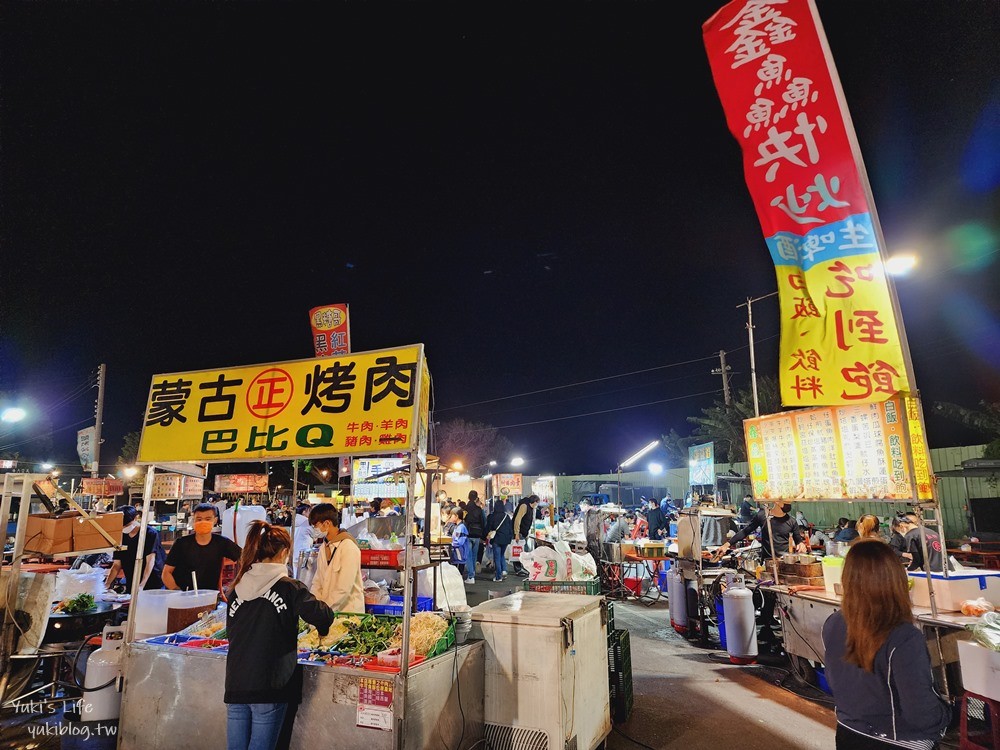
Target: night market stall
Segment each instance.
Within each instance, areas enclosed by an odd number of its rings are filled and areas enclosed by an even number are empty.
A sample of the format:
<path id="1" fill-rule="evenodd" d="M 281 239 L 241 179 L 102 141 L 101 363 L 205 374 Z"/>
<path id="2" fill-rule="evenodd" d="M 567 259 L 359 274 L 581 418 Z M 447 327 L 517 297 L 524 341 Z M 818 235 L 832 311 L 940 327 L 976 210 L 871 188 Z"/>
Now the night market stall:
<path id="1" fill-rule="evenodd" d="M 422 344 L 394 349 L 291 362 L 154 376 L 144 423 L 139 460 L 148 466 L 143 505 L 149 505 L 157 470 L 203 475 L 210 461 L 234 462 L 367 455 L 403 454 L 409 461 L 405 529 L 413 529 L 417 477 L 426 462 L 430 382 Z M 413 614 L 418 603 L 413 582 L 418 570 L 436 565 L 408 533 L 404 549 L 385 554 L 375 565 L 399 572 L 403 585 L 402 600 L 391 615 L 339 615 L 330 632 L 336 642 L 300 653 L 304 695 L 295 720 L 291 744 L 298 747 L 322 746 L 333 736 L 346 746 L 380 748 L 471 747 L 483 739 L 484 644 L 480 641 L 455 644 L 453 623 L 431 644 L 422 625 L 432 613 Z M 226 744 L 226 708 L 222 699 L 226 662 L 224 639 L 203 637 L 223 633 L 225 612 L 222 608 L 181 633 L 138 640 L 136 616 L 128 621 L 122 669 L 124 675 L 119 748 L 187 748 L 192 738 L 183 728 L 196 716 L 200 743 L 214 747 Z M 398 659 L 395 667 L 372 658 L 377 649 L 385 652 L 394 637 L 400 656 L 420 649 L 424 655 Z M 143 597 L 134 585 L 132 595 L 141 601 Z"/>

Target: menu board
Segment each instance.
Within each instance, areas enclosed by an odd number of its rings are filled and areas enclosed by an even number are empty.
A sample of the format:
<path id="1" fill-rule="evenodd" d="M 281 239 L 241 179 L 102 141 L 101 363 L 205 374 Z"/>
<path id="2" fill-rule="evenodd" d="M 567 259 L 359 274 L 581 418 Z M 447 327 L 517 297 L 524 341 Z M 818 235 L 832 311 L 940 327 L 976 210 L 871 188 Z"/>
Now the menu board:
<path id="1" fill-rule="evenodd" d="M 919 401 L 913 397 L 897 397 L 884 402 L 800 410 L 745 420 L 744 427 L 754 497 L 759 500 L 798 500 L 821 499 L 870 500 L 932 499 L 929 461 L 921 427 Z"/>
<path id="2" fill-rule="evenodd" d="M 152 499 L 197 499 L 202 497 L 204 486 L 204 478 L 184 476 L 171 473 L 157 473 L 153 478 Z"/>
<path id="3" fill-rule="evenodd" d="M 352 471 L 352 496 L 372 500 L 376 498 L 406 498 L 408 489 L 408 470 L 402 468 L 408 464 L 405 458 L 386 457 L 384 458 L 368 458 L 354 459 Z M 391 471 L 397 472 L 373 479 L 372 477 Z"/>

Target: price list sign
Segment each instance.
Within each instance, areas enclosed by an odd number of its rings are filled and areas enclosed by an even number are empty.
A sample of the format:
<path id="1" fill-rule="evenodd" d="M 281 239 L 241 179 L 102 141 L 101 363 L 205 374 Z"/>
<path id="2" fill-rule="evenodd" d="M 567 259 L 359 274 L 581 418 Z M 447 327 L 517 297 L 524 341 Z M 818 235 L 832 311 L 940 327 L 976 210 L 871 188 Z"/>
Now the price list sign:
<path id="1" fill-rule="evenodd" d="M 919 403 L 915 397 L 897 397 L 884 402 L 801 410 L 746 420 L 744 426 L 754 497 L 760 500 L 799 500 L 822 499 L 869 500 L 932 499 L 932 487 L 927 450 L 919 423 Z M 911 479 L 916 476 L 916 488 Z"/>
<path id="2" fill-rule="evenodd" d="M 357 710 L 357 726 L 377 729 L 388 731 L 392 730 L 393 713 L 392 709 L 394 686 L 393 680 L 364 677 L 359 680 Z"/>

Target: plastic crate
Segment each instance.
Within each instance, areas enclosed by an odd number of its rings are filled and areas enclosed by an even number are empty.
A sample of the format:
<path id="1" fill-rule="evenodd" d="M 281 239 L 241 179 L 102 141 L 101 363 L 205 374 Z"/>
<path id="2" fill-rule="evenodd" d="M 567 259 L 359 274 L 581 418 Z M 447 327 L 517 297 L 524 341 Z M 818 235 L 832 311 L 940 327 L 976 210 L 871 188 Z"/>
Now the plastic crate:
<path id="1" fill-rule="evenodd" d="M 601 585 L 598 579 L 583 581 L 571 581 L 525 580 L 523 586 L 525 591 L 548 593 L 565 593 L 589 595 L 601 595 Z"/>
<path id="2" fill-rule="evenodd" d="M 615 628 L 614 621 L 614 604 L 612 600 L 608 599 L 606 600 L 607 614 L 607 631 L 609 639 L 609 647 L 611 644 L 611 640 L 610 642 L 611 635 Z"/>
<path id="3" fill-rule="evenodd" d="M 453 620 L 446 631 L 432 650 L 428 653 L 426 658 L 430 659 L 443 653 L 449 649 L 455 642 L 455 625 Z"/>
<path id="4" fill-rule="evenodd" d="M 198 649 L 212 651 L 217 651 L 228 650 L 229 643 L 227 640 L 211 639 L 205 639 L 195 639 L 179 645 L 183 648 Z"/>
<path id="5" fill-rule="evenodd" d="M 390 568 L 399 566 L 399 556 L 403 551 L 402 549 L 388 550 L 361 549 L 361 563 L 362 567 L 385 567 Z"/>
<path id="6" fill-rule="evenodd" d="M 404 596 L 391 595 L 389 604 L 365 604 L 366 613 L 380 615 L 402 616 L 404 612 Z M 433 597 L 421 597 L 417 596 L 417 611 L 429 611 L 433 610 Z"/>
<path id="7" fill-rule="evenodd" d="M 198 640 L 202 639 L 198 636 L 180 634 L 161 635 L 146 639 L 142 642 L 150 644 L 160 645 L 179 646 L 193 640 Z"/>
<path id="8" fill-rule="evenodd" d="M 628 720 L 634 704 L 634 693 L 633 686 L 629 631 L 625 629 L 615 629 L 609 637 L 609 691 L 612 719 L 613 723 L 622 723 Z"/>

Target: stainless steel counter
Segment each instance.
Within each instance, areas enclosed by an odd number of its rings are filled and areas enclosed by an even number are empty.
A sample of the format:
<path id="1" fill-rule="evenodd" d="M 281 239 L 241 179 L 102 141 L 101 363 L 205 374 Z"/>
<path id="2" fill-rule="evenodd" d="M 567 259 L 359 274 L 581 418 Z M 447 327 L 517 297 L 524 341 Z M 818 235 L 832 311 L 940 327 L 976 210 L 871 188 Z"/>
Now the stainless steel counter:
<path id="1" fill-rule="evenodd" d="M 471 641 L 410 669 L 405 686 L 400 676 L 355 668 L 303 665 L 303 699 L 295 721 L 291 747 L 304 749 L 330 746 L 388 750 L 446 747 L 467 750 L 484 738 L 484 643 Z M 226 654 L 136 642 L 127 647 L 123 657 L 125 678 L 118 746 L 120 750 L 184 750 L 191 747 L 226 747 L 226 708 L 223 702 Z M 405 695 L 404 700 L 392 700 L 393 727 L 389 731 L 357 726 L 359 686 L 362 679 L 391 680 L 395 696 Z"/>

